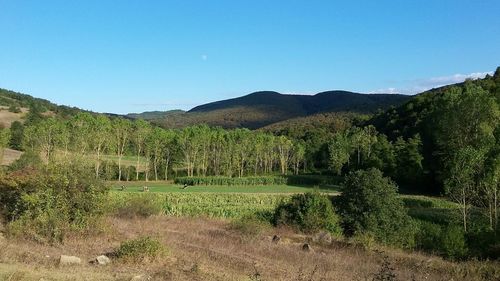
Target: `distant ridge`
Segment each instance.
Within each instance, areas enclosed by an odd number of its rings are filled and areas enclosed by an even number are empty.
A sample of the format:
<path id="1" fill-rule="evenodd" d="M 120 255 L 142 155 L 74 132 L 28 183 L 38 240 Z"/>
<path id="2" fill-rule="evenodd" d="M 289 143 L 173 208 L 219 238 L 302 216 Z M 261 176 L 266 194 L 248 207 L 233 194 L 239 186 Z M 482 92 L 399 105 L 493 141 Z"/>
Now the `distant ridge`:
<path id="1" fill-rule="evenodd" d="M 328 91 L 319 93 L 315 95 L 303 95 L 283 94 L 272 91 L 259 91 L 241 97 L 213 102 L 195 107 L 187 112 L 180 111 L 149 114 L 143 114 L 141 118 L 148 119 L 164 127 L 177 128 L 197 124 L 207 124 L 211 126 L 220 126 L 226 128 L 235 128 L 242 127 L 256 129 L 278 122 L 298 117 L 302 117 L 322 113 L 342 112 L 361 113 L 373 113 L 379 110 L 384 110 L 391 106 L 397 106 L 409 100 L 411 96 L 395 94 L 364 94 L 345 91 Z M 160 117 L 146 118 L 155 115 Z"/>

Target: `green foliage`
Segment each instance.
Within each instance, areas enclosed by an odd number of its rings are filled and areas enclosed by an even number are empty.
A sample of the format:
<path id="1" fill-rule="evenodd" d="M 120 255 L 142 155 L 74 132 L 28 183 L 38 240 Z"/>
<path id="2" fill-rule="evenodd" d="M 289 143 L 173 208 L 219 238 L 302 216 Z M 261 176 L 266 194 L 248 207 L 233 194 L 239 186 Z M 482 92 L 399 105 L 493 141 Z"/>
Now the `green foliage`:
<path id="1" fill-rule="evenodd" d="M 332 185 L 338 183 L 339 179 L 335 177 L 315 175 L 290 175 L 288 176 L 269 176 L 247 177 L 181 177 L 177 177 L 173 182 L 177 184 L 196 186 L 197 185 L 205 185 L 209 186 L 214 185 L 281 185 L 287 184 L 292 185 L 311 185 L 315 186 L 324 185 Z"/>
<path id="2" fill-rule="evenodd" d="M 396 186 L 390 179 L 383 177 L 382 173 L 374 168 L 366 171 L 362 170 L 350 173 L 347 177 L 342 188 L 342 194 L 338 197 L 339 205 L 338 209 L 341 216 L 346 235 L 353 235 L 367 232 L 373 234 L 377 241 L 384 243 L 398 245 L 405 247 L 412 247 L 415 228 L 402 201 L 398 196 Z"/>
<path id="3" fill-rule="evenodd" d="M 166 248 L 161 242 L 156 239 L 149 237 L 140 237 L 135 239 L 125 241 L 121 243 L 119 248 L 115 252 L 116 256 L 121 259 L 127 262 L 145 262 L 154 260 L 160 258 L 164 256 L 168 253 Z"/>
<path id="4" fill-rule="evenodd" d="M 408 139 L 418 134 L 421 138 L 422 172 L 420 179 L 423 183 L 424 191 L 436 194 L 442 193 L 445 180 L 449 178 L 450 166 L 455 153 L 466 146 L 470 145 L 476 149 L 487 147 L 496 141 L 492 138 L 494 131 L 498 131 L 499 117 L 499 104 L 500 98 L 498 94 L 500 87 L 500 80 L 497 72 L 493 77 L 489 75 L 485 78 L 431 90 L 418 95 L 403 105 L 389 110 L 372 118 L 368 123 L 376 126 L 377 130 L 387 135 L 390 140 L 395 141 L 400 137 Z"/>
<path id="5" fill-rule="evenodd" d="M 8 146 L 11 134 L 10 130 L 7 128 L 0 128 L 0 149 L 6 148 Z M 3 151 L 2 152 L 3 154 Z"/>
<path id="6" fill-rule="evenodd" d="M 275 211 L 273 221 L 275 225 L 288 225 L 296 227 L 305 232 L 310 233 L 316 232 L 320 230 L 326 230 L 334 234 L 339 235 L 342 231 L 339 224 L 339 220 L 328 197 L 317 192 L 311 192 L 313 193 L 297 194 L 292 197 L 289 202 L 284 202 L 277 207 Z"/>
<path id="7" fill-rule="evenodd" d="M 423 157 L 420 152 L 422 144 L 419 134 L 405 141 L 401 137 L 397 139 L 394 145 L 396 163 L 396 167 L 394 175 L 397 182 L 407 187 L 411 187 L 413 190 L 418 189 L 422 182 L 423 170 L 422 163 Z"/>
<path id="8" fill-rule="evenodd" d="M 9 146 L 14 149 L 18 150 L 22 150 L 22 146 L 24 131 L 24 125 L 19 121 L 14 121 L 11 125 L 10 129 L 11 131 L 11 136 L 9 142 Z"/>
<path id="9" fill-rule="evenodd" d="M 170 193 L 166 194 L 162 193 L 151 193 L 151 196 L 156 196 L 163 206 L 165 214 L 171 216 L 193 216 L 191 217 L 203 216 L 219 218 L 240 218 L 249 215 L 256 215 L 264 219 L 269 218 L 271 213 L 281 201 L 286 200 L 290 197 L 289 195 L 273 194 L 255 194 L 251 193 L 247 194 L 235 193 Z M 139 194 L 124 192 L 114 192 L 110 194 L 109 201 L 110 205 L 118 207 L 125 205 L 127 201 Z"/>
<path id="10" fill-rule="evenodd" d="M 337 133 L 332 140 L 329 145 L 330 165 L 331 169 L 338 175 L 340 175 L 342 170 L 343 166 L 349 161 L 351 148 L 349 140 L 346 134 Z"/>
<path id="11" fill-rule="evenodd" d="M 451 259 L 459 259 L 464 257 L 467 253 L 467 248 L 464 235 L 463 229 L 459 226 L 454 225 L 450 225 L 444 229 L 439 242 L 438 246 L 444 256 Z"/>
<path id="12" fill-rule="evenodd" d="M 18 106 L 12 105 L 10 107 L 9 105 L 8 111 L 14 113 L 20 113 L 21 111 L 21 110 Z"/>
<path id="13" fill-rule="evenodd" d="M 101 181 L 95 179 L 90 168 L 84 163 L 73 161 L 74 162 L 56 163 L 40 170 L 27 169 L 14 172 L 0 178 L 0 208 L 4 217 L 9 224 L 10 233 L 39 241 L 52 243 L 62 241 L 67 231 L 74 229 L 83 230 L 88 229 L 95 225 L 98 219 L 104 212 L 104 206 L 108 189 Z"/>
<path id="14" fill-rule="evenodd" d="M 9 170 L 14 171 L 18 171 L 26 169 L 35 169 L 37 170 L 42 168 L 44 164 L 39 155 L 40 154 L 30 151 L 25 151 L 20 157 L 20 158 L 15 161 L 9 166 Z"/>
<path id="15" fill-rule="evenodd" d="M 415 238 L 416 244 L 416 248 L 428 251 L 429 252 L 439 253 L 439 246 L 441 242 L 442 236 L 442 227 L 441 225 L 425 221 L 418 221 L 418 231 Z"/>
<path id="16" fill-rule="evenodd" d="M 260 234 L 270 226 L 269 221 L 264 220 L 256 215 L 246 215 L 241 218 L 235 219 L 231 222 L 229 226 L 229 230 L 234 231 L 241 235 L 246 239 L 252 239 L 256 237 Z"/>
<path id="17" fill-rule="evenodd" d="M 122 217 L 128 218 L 135 217 L 147 217 L 160 214 L 163 210 L 163 206 L 161 200 L 161 198 L 153 194 L 135 194 L 129 197 L 124 203 L 124 204 L 116 206 L 114 211 L 117 216 Z"/>
<path id="18" fill-rule="evenodd" d="M 222 177 L 179 177 L 174 180 L 174 183 L 184 185 L 184 184 L 193 186 L 196 185 L 253 185 L 279 185 L 288 183 L 286 177 L 278 176 L 270 176 L 248 177 Z"/>

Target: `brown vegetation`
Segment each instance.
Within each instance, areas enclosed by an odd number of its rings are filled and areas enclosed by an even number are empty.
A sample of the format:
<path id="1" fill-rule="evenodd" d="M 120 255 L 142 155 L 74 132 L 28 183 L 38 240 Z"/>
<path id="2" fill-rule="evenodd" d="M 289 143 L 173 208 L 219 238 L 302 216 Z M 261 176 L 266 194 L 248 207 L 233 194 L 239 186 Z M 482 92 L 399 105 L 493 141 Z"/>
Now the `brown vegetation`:
<path id="1" fill-rule="evenodd" d="M 21 121 L 22 119 L 26 114 L 29 110 L 26 108 L 20 108 L 20 112 L 17 112 L 19 113 L 9 111 L 9 107 L 7 106 L 0 106 L 0 127 L 9 128 L 14 121 Z"/>
<path id="2" fill-rule="evenodd" d="M 8 166 L 21 157 L 21 156 L 23 152 L 7 148 L 5 148 L 3 153 L 3 157 L 1 165 L 6 166 Z"/>
<path id="3" fill-rule="evenodd" d="M 143 275 L 150 276 L 152 280 L 372 280 L 374 275 L 379 272 L 386 254 L 398 280 L 492 280 L 499 277 L 498 264 L 469 262 L 459 264 L 445 261 L 440 258 L 385 249 L 385 253 L 354 246 L 344 242 L 335 242 L 331 245 L 323 246 L 314 243 L 306 236 L 297 234 L 285 229 L 266 228 L 252 239 L 247 239 L 226 221 L 197 218 L 173 218 L 162 216 L 155 216 L 148 218 L 121 219 L 110 218 L 103 224 L 107 226 L 102 233 L 87 235 L 72 235 L 61 245 L 49 246 L 32 242 L 9 240 L 0 237 L 0 280 L 86 280 L 131 280 L 132 276 Z M 111 253 L 117 249 L 121 242 L 143 236 L 155 237 L 169 249 L 169 255 L 151 263 L 130 264 L 115 259 L 110 266 L 98 266 L 89 264 L 73 267 L 57 267 L 57 259 L 62 254 L 75 255 L 87 262 L 102 254 Z M 307 252 L 302 250 L 304 243 L 310 243 L 312 250 Z M 279 243 L 272 242 L 272 238 L 277 233 L 281 238 Z"/>

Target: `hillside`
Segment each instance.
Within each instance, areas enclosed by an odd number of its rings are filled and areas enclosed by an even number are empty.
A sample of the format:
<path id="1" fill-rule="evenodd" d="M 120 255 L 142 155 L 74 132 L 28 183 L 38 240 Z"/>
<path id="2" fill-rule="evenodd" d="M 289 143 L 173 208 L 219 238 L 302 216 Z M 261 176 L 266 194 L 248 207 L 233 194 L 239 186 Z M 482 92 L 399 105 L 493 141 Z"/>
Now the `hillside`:
<path id="1" fill-rule="evenodd" d="M 39 114 L 47 116 L 48 115 L 55 115 L 63 117 L 71 116 L 83 111 L 85 111 L 78 108 L 55 104 L 47 100 L 33 97 L 29 95 L 21 93 L 0 88 L 0 122 L 5 127 L 10 127 L 10 124 L 15 121 L 21 121 L 30 112 L 36 111 Z"/>
<path id="2" fill-rule="evenodd" d="M 308 116 L 320 113 L 342 112 L 365 113 L 373 113 L 380 109 L 385 109 L 391 106 L 401 105 L 411 97 L 404 95 L 382 94 L 362 94 L 343 91 L 331 91 L 319 93 L 315 95 L 298 95 L 282 94 L 270 91 L 263 91 L 254 93 L 241 97 L 214 102 L 198 106 L 186 112 L 174 112 L 159 118 L 151 118 L 152 121 L 164 127 L 181 127 L 195 124 L 204 123 L 213 126 L 220 126 L 226 128 L 233 128 L 244 127 L 252 129 L 257 129 L 278 122 L 294 118 Z"/>
<path id="3" fill-rule="evenodd" d="M 164 118 L 170 116 L 185 113 L 185 111 L 181 110 L 171 110 L 167 111 L 150 111 L 139 113 L 129 113 L 124 116 L 130 118 L 135 119 L 141 119 L 148 120 Z"/>
<path id="4" fill-rule="evenodd" d="M 390 140 L 395 141 L 400 137 L 406 139 L 417 135 L 421 138 L 422 144 L 421 152 L 424 157 L 422 163 L 426 180 L 425 185 L 427 189 L 439 190 L 443 185 L 443 167 L 445 159 L 444 153 L 446 149 L 440 146 L 441 125 L 444 119 L 453 120 L 463 120 L 464 126 L 480 118 L 481 111 L 474 113 L 481 105 L 488 103 L 495 103 L 494 107 L 498 108 L 500 101 L 500 66 L 493 76 L 488 75 L 483 79 L 479 79 L 433 89 L 419 94 L 400 106 L 388 110 L 375 116 L 366 122 L 365 125 L 374 125 L 380 133 L 387 135 Z M 455 101 L 461 100 L 467 89 L 475 87 L 473 91 L 484 90 L 486 100 L 475 100 L 467 109 L 457 110 L 450 110 L 448 106 Z M 481 126 L 473 126 L 474 131 Z M 493 133 L 498 134 L 498 127 Z"/>
<path id="5" fill-rule="evenodd" d="M 497 102 L 500 101 L 500 66 L 493 76 L 488 75 L 483 79 L 474 80 L 433 89 L 419 94 L 408 100 L 406 103 L 377 115 L 370 119 L 367 123 L 373 125 L 381 132 L 385 134 L 391 139 L 395 140 L 397 137 L 401 136 L 406 138 L 418 133 L 421 134 L 432 134 L 431 127 L 433 126 L 435 114 L 439 112 L 442 101 L 448 97 L 450 89 L 455 87 L 464 88 L 465 83 L 469 82 L 480 87 L 489 92 L 490 96 L 495 98 Z"/>

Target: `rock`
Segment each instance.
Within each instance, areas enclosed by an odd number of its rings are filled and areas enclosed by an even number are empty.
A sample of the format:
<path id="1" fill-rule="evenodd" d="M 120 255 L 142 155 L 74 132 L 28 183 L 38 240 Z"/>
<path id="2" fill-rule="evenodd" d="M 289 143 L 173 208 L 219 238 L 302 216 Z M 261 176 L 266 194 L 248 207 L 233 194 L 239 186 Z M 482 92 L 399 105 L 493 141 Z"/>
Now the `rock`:
<path id="1" fill-rule="evenodd" d="M 80 258 L 75 256 L 71 256 L 61 255 L 59 261 L 59 265 L 65 266 L 70 265 L 79 265 L 81 264 L 81 260 Z"/>
<path id="2" fill-rule="evenodd" d="M 280 236 L 276 235 L 274 235 L 272 239 L 272 241 L 273 243 L 278 244 L 280 242 L 281 238 Z"/>
<path id="3" fill-rule="evenodd" d="M 307 243 L 305 243 L 304 245 L 303 243 L 302 250 L 308 252 L 312 251 L 312 250 L 311 246 Z"/>
<path id="4" fill-rule="evenodd" d="M 313 236 L 313 241 L 316 243 L 324 245 L 328 245 L 332 244 L 333 240 L 333 239 L 330 233 L 325 231 L 322 231 Z"/>
<path id="5" fill-rule="evenodd" d="M 101 255 L 95 258 L 95 264 L 100 265 L 107 265 L 111 263 L 111 260 L 105 255 Z"/>
<path id="6" fill-rule="evenodd" d="M 147 281 L 152 279 L 151 276 L 144 274 L 140 275 L 137 275 L 131 278 L 130 281 Z"/>

